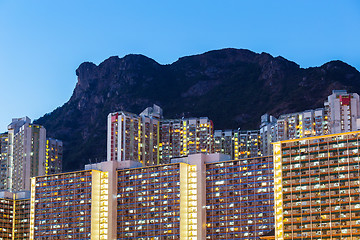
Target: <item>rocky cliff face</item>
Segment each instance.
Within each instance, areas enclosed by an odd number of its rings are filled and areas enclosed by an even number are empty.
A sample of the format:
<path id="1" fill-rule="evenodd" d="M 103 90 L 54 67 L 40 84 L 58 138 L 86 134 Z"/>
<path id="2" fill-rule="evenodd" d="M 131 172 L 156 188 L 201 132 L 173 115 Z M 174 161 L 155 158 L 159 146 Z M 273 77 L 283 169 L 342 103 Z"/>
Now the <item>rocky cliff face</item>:
<path id="1" fill-rule="evenodd" d="M 122 58 L 116 57 L 111 57 L 97 66 L 88 62 L 82 63 L 76 71 L 78 82 L 70 100 L 61 107 L 35 121 L 46 127 L 48 135 L 64 141 L 64 170 L 71 170 L 80 169 L 87 163 L 106 159 L 106 126 L 108 113 L 121 110 L 139 113 L 145 108 L 155 103 L 163 108 L 165 117 L 170 118 L 187 117 L 192 116 L 196 117 L 207 116 L 213 120 L 216 129 L 254 129 L 258 128 L 260 116 L 266 112 L 277 116 L 281 114 L 315 108 L 322 107 L 323 102 L 333 89 L 343 89 L 360 93 L 360 73 L 354 68 L 340 61 L 333 61 L 318 67 L 303 69 L 296 64 L 281 57 L 273 57 L 266 53 L 257 54 L 248 50 L 230 49 L 222 49 L 194 56 L 184 57 L 169 65 L 161 65 L 151 59 L 141 55 L 128 55 Z"/>

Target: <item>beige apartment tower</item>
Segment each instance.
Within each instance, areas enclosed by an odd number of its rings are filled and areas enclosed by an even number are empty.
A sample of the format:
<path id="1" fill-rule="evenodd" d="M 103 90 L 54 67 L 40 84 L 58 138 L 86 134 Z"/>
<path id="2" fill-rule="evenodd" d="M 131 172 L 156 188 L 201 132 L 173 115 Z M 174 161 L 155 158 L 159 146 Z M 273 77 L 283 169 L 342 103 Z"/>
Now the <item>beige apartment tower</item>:
<path id="1" fill-rule="evenodd" d="M 8 187 L 11 192 L 18 191 L 30 190 L 30 178 L 36 176 L 45 174 L 45 155 L 46 131 L 44 127 L 35 124 L 31 124 L 29 118 L 25 117 L 23 118 L 13 119 L 11 124 L 8 127 L 8 156 L 9 176 Z"/>

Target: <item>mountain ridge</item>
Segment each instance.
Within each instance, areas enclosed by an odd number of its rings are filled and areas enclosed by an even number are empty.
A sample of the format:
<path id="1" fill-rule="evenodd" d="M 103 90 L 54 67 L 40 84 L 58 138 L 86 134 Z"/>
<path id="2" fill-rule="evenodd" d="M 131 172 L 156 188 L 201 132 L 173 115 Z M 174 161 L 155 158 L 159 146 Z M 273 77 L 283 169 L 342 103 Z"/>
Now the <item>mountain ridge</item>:
<path id="1" fill-rule="evenodd" d="M 64 170 L 82 169 L 84 164 L 97 159 L 105 160 L 106 154 L 106 121 L 108 113 L 123 110 L 130 112 L 139 113 L 147 107 L 156 104 L 162 107 L 166 118 L 197 117 L 208 117 L 214 121 L 215 129 L 258 129 L 261 114 L 268 113 L 277 116 L 281 114 L 322 107 L 323 102 L 333 89 L 343 89 L 354 92 L 360 92 L 360 73 L 353 67 L 339 60 L 331 61 L 318 67 L 302 68 L 296 63 L 288 60 L 280 56 L 274 57 L 267 53 L 256 53 L 246 49 L 228 48 L 180 58 L 171 64 L 160 64 L 150 58 L 140 54 L 130 54 L 123 57 L 113 56 L 108 58 L 98 65 L 90 62 L 83 62 L 76 70 L 78 81 L 71 97 L 67 103 L 38 119 L 36 123 L 44 125 L 50 137 L 64 140 Z"/>

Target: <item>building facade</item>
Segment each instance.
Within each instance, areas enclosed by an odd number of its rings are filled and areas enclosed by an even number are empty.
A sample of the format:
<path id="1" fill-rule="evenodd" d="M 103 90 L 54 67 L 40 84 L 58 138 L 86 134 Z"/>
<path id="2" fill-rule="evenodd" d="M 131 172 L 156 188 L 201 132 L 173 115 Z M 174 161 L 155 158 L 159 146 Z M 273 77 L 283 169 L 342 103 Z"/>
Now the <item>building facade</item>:
<path id="1" fill-rule="evenodd" d="M 213 153 L 213 126 L 212 121 L 207 118 L 169 119 L 162 119 L 162 109 L 155 105 L 146 109 L 139 115 L 126 112 L 121 112 L 109 113 L 108 118 L 107 149 L 107 161 L 125 161 L 130 160 L 139 162 L 146 166 L 170 163 L 170 158 L 182 157 L 190 154 L 203 153 Z"/>
<path id="2" fill-rule="evenodd" d="M 214 133 L 214 152 L 217 153 L 225 154 L 230 156 L 233 158 L 235 154 L 234 153 L 234 149 L 235 145 L 234 140 L 234 130 L 215 130 Z"/>
<path id="3" fill-rule="evenodd" d="M 30 190 L 30 178 L 36 176 L 61 172 L 62 158 L 62 142 L 55 139 L 46 139 L 46 130 L 43 126 L 35 124 L 31 124 L 31 120 L 27 117 L 21 118 L 14 118 L 8 126 L 8 133 L 0 136 L 0 152 L 1 150 L 0 161 L 1 165 L 0 172 L 0 189 L 7 190 L 13 192 Z"/>
<path id="4" fill-rule="evenodd" d="M 95 170 L 87 170 L 83 171 L 42 176 L 32 178 L 31 183 L 31 200 L 30 223 L 30 239 L 108 239 L 108 173 Z"/>
<path id="5" fill-rule="evenodd" d="M 0 190 L 4 190 L 8 189 L 8 183 L 9 179 L 8 178 L 9 174 L 8 161 L 8 134 L 0 134 Z"/>
<path id="6" fill-rule="evenodd" d="M 182 228 L 180 217 L 182 213 L 180 190 L 181 188 L 180 177 L 184 174 L 182 170 L 187 168 L 180 165 L 183 164 L 171 164 L 151 167 L 123 170 L 118 171 L 117 210 L 117 239 L 181 239 L 182 235 L 180 229 Z"/>
<path id="7" fill-rule="evenodd" d="M 125 112 L 117 112 L 108 114 L 107 160 L 110 161 L 124 161 L 129 160 L 138 161 L 146 165 L 151 165 L 158 164 L 159 153 L 158 149 L 159 137 L 159 121 L 157 118 L 143 114 L 138 115 Z"/>
<path id="8" fill-rule="evenodd" d="M 261 151 L 264 157 L 265 156 L 271 156 L 273 151 L 272 152 L 273 147 L 271 143 L 276 141 L 277 137 L 277 119 L 269 114 L 265 114 L 261 116 L 260 132 L 261 144 Z"/>
<path id="9" fill-rule="evenodd" d="M 30 179 L 31 177 L 45 174 L 45 154 L 46 132 L 45 128 L 39 125 L 31 124 L 29 118 L 25 117 L 26 118 L 14 119 L 8 127 L 8 155 L 9 177 L 9 190 L 13 192 L 17 191 L 30 190 Z"/>
<path id="10" fill-rule="evenodd" d="M 281 141 L 274 144 L 274 167 L 275 211 L 276 227 L 275 238 L 279 240 L 288 239 L 360 239 L 360 192 L 359 187 L 360 181 L 359 132 L 348 132 L 293 140 Z"/>
<path id="11" fill-rule="evenodd" d="M 7 240 L 24 240 L 29 239 L 30 227 L 29 229 L 30 211 L 30 192 L 22 192 L 14 193 L 6 191 L 0 191 L 0 217 L 1 215 L 0 224 L 0 239 Z"/>
<path id="12" fill-rule="evenodd" d="M 87 165 L 84 171 L 65 173 L 36 177 L 32 178 L 30 219 L 30 239 L 182 239 L 255 239 L 272 229 L 274 224 L 273 210 L 272 157 L 251 158 L 240 160 L 230 160 L 230 156 L 219 154 L 195 154 L 185 157 L 173 159 L 172 163 L 152 166 L 144 166 L 140 163 L 135 161 L 109 161 L 96 164 Z"/>
<path id="13" fill-rule="evenodd" d="M 159 161 L 161 164 L 169 163 L 172 158 L 182 157 L 187 156 L 191 154 L 202 153 L 213 153 L 214 149 L 213 138 L 213 124 L 211 120 L 206 117 L 199 118 L 177 119 L 163 120 L 162 119 L 160 127 Z"/>
<path id="14" fill-rule="evenodd" d="M 261 138 L 259 130 L 250 130 L 246 131 L 239 131 L 235 133 L 234 138 L 235 136 L 234 159 L 236 160 L 246 158 L 251 158 L 255 157 L 262 156 L 261 149 Z"/>
<path id="15" fill-rule="evenodd" d="M 261 138 L 260 131 L 256 130 L 240 131 L 242 130 L 216 130 L 214 133 L 214 153 L 220 153 L 229 155 L 233 159 L 238 160 L 238 159 L 258 157 L 263 155 L 262 150 L 262 144 Z"/>
<path id="16" fill-rule="evenodd" d="M 13 239 L 13 229 L 14 209 L 14 204 L 13 193 L 7 192 L 1 192 L 0 195 L 0 206 L 1 212 L 0 217 L 1 215 L 0 223 L 0 227 L 1 229 L 0 234 L 0 238 L 3 239 Z"/>
<path id="17" fill-rule="evenodd" d="M 28 192 L 19 192 L 21 193 L 16 193 L 16 198 L 14 201 L 14 207 L 15 211 L 14 220 L 14 230 L 13 234 L 14 236 L 14 240 L 23 240 L 30 239 L 30 193 Z"/>
<path id="18" fill-rule="evenodd" d="M 323 108 L 321 108 L 314 110 L 308 110 L 303 112 L 287 114 L 281 115 L 277 121 L 277 140 L 279 141 L 292 139 L 296 139 L 305 137 L 318 136 L 328 134 L 328 126 L 327 117 Z"/>
<path id="19" fill-rule="evenodd" d="M 117 239 L 187 239 L 191 240 L 200 239 L 206 239 L 206 200 L 205 163 L 209 161 L 218 161 L 222 159 L 228 159 L 228 156 L 216 154 L 214 155 L 196 154 L 185 157 L 173 159 L 172 163 L 156 166 L 118 170 L 118 184 L 117 197 L 118 221 L 117 226 L 118 232 Z"/>
<path id="20" fill-rule="evenodd" d="M 53 174 L 60 173 L 62 172 L 62 168 L 63 150 L 63 142 L 60 140 L 55 139 L 51 138 L 47 138 L 46 141 L 46 150 L 45 171 L 45 175 L 49 175 Z"/>
<path id="21" fill-rule="evenodd" d="M 313 110 L 307 110 L 302 112 L 285 114 L 281 115 L 278 119 L 266 114 L 261 117 L 261 121 L 260 130 L 262 142 L 262 152 L 265 156 L 272 152 L 271 142 L 323 135 L 356 131 L 360 129 L 360 108 L 359 95 L 356 93 L 349 93 L 345 90 L 334 90 L 324 103 L 324 108 L 320 108 Z"/>
<path id="22" fill-rule="evenodd" d="M 330 129 L 329 133 L 333 134 L 336 133 L 340 133 L 359 130 L 360 126 L 360 110 L 359 95 L 356 93 L 348 93 L 344 90 L 334 90 L 332 94 L 328 98 L 328 99 L 325 103 L 325 108 L 327 112 Z"/>
<path id="23" fill-rule="evenodd" d="M 274 213 L 273 209 L 274 205 L 273 172 L 273 161 L 272 157 L 260 157 L 238 160 L 225 161 L 206 164 L 206 217 L 207 232 L 206 239 L 257 239 L 274 228 Z"/>

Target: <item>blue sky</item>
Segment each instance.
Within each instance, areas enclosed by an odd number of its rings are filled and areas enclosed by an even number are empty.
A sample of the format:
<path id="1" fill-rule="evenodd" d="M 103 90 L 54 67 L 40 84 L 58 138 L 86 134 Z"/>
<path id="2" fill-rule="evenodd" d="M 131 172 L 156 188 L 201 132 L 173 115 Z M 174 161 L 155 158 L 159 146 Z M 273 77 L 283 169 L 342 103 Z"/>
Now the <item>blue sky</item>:
<path id="1" fill-rule="evenodd" d="M 196 54 L 211 50 L 229 47 L 249 49 L 256 52 L 267 52 L 275 56 L 279 55 L 296 62 L 302 67 L 319 66 L 328 61 L 337 59 L 345 61 L 360 70 L 360 1 L 334 1 L 330 0 L 308 1 L 263 0 L 233 1 L 175 1 L 167 0 L 141 1 L 137 0 L 129 1 L 114 0 L 104 1 L 80 0 L 40 0 L 34 1 L 0 0 L 0 104 L 1 108 L 0 132 L 5 131 L 12 118 L 26 116 L 36 119 L 62 105 L 70 98 L 77 81 L 75 71 L 79 64 L 85 61 L 90 61 L 98 64 L 110 56 L 117 55 L 121 57 L 131 53 L 143 54 L 163 64 L 171 63 L 183 56 Z"/>

